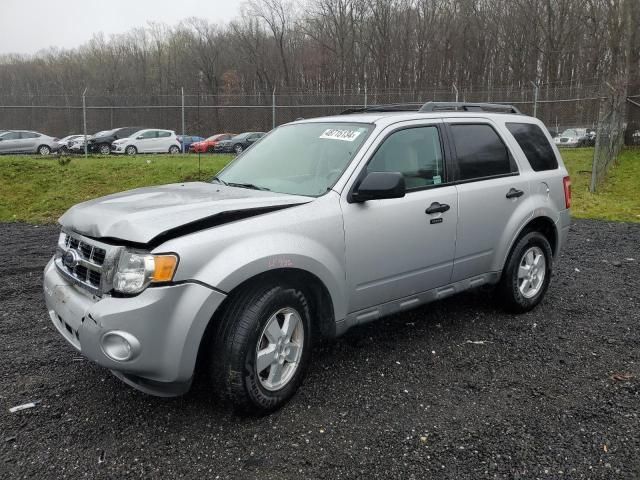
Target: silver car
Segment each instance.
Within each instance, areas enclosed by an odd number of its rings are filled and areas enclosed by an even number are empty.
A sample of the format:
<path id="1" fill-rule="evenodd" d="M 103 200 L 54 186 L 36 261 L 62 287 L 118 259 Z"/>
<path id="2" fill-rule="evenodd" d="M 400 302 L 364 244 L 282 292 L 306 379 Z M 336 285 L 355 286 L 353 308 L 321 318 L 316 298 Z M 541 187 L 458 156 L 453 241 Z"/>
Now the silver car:
<path id="1" fill-rule="evenodd" d="M 56 150 L 58 139 L 34 131 L 18 130 L 12 130 L 0 133 L 0 154 L 31 153 L 36 153 L 45 156 Z"/>
<path id="2" fill-rule="evenodd" d="M 236 159 L 210 181 L 142 188 L 85 202 L 71 208 L 60 218 L 61 230 L 56 253 L 45 269 L 44 294 L 52 324 L 73 347 L 133 387 L 155 395 L 169 396 L 184 393 L 191 385 L 197 363 L 207 367 L 217 389 L 240 410 L 263 413 L 277 409 L 295 393 L 309 364 L 312 345 L 321 337 L 337 337 L 353 327 L 482 285 L 492 285 L 500 302 L 511 311 L 525 312 L 541 302 L 549 285 L 553 264 L 566 242 L 570 221 L 570 181 L 560 156 L 542 122 L 510 108 L 501 113 L 495 106 L 456 104 L 425 104 L 420 111 L 388 111 L 384 106 L 338 116 L 303 120 L 280 126 Z"/>

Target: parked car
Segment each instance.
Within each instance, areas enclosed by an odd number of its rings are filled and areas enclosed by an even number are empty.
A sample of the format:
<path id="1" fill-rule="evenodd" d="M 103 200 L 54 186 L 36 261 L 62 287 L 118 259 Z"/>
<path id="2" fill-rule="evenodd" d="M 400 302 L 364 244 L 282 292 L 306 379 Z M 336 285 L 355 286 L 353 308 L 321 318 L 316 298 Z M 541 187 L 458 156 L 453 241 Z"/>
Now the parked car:
<path id="1" fill-rule="evenodd" d="M 632 144 L 635 145 L 640 145 L 640 130 L 637 130 L 633 132 L 631 136 Z"/>
<path id="2" fill-rule="evenodd" d="M 61 139 L 56 142 L 54 150 L 64 154 L 69 153 L 69 145 L 73 143 L 73 142 L 77 140 L 81 140 L 85 137 L 82 135 L 70 135 Z"/>
<path id="3" fill-rule="evenodd" d="M 181 145 L 181 150 L 184 154 L 190 151 L 191 145 L 205 140 L 204 137 L 197 136 L 183 135 L 178 135 L 177 138 Z"/>
<path id="4" fill-rule="evenodd" d="M 111 151 L 111 144 L 116 140 L 123 139 L 143 129 L 143 127 L 123 127 L 115 129 L 96 133 L 92 137 L 88 139 L 88 150 L 93 153 L 99 153 L 103 155 L 108 155 Z"/>
<path id="5" fill-rule="evenodd" d="M 12 130 L 0 133 L 0 154 L 19 153 L 36 153 L 42 155 L 48 155 L 56 150 L 56 143 L 58 139 L 38 132 L 23 130 Z"/>
<path id="6" fill-rule="evenodd" d="M 357 113 L 298 121 L 278 127 L 225 168 L 210 183 L 194 182 L 142 188 L 80 203 L 59 218 L 62 229 L 55 254 L 44 271 L 44 296 L 51 321 L 62 336 L 81 354 L 108 369 L 127 384 L 150 394 L 174 396 L 189 390 L 198 362 L 208 367 L 217 389 L 238 409 L 262 413 L 277 409 L 295 393 L 309 364 L 312 345 L 321 337 L 335 337 L 358 325 L 483 285 L 493 286 L 503 307 L 515 312 L 528 312 L 542 301 L 549 286 L 553 264 L 566 243 L 570 224 L 571 183 L 560 155 L 540 120 L 517 113 L 497 113 L 495 105 L 472 104 L 473 111 L 452 111 L 452 103 L 426 104 L 418 111 L 397 112 L 397 107 L 376 107 L 377 115 Z M 504 112 L 518 112 L 514 107 L 502 106 Z"/>
<path id="7" fill-rule="evenodd" d="M 116 140 L 112 143 L 112 152 L 118 154 L 134 155 L 138 153 L 166 153 L 175 154 L 180 153 L 181 149 L 180 143 L 174 131 L 155 129 L 144 129 L 133 134 L 129 137 Z"/>
<path id="8" fill-rule="evenodd" d="M 214 148 L 215 153 L 234 153 L 238 154 L 248 148 L 254 143 L 264 136 L 265 132 L 247 132 L 235 136 L 227 140 L 219 141 Z"/>
<path id="9" fill-rule="evenodd" d="M 217 144 L 221 141 L 227 140 L 232 138 L 236 134 L 228 133 L 220 133 L 212 136 L 200 142 L 196 142 L 191 145 L 190 151 L 197 153 L 213 153 Z"/>
<path id="10" fill-rule="evenodd" d="M 587 133 L 587 129 L 581 128 L 565 129 L 559 136 L 555 137 L 554 141 L 557 146 L 566 147 L 580 147 L 587 146 L 588 140 Z"/>

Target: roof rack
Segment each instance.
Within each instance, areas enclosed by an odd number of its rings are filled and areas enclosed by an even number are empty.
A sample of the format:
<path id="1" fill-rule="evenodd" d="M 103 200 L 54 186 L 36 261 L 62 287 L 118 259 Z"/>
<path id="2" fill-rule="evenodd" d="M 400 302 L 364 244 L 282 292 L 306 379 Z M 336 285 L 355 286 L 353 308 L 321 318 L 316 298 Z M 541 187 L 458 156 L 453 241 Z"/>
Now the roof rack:
<path id="1" fill-rule="evenodd" d="M 343 115 L 355 113 L 378 112 L 392 112 L 411 111 L 416 112 L 420 110 L 420 108 L 424 106 L 422 103 L 406 103 L 402 104 L 396 104 L 374 105 L 362 107 L 351 108 L 343 111 L 339 114 Z"/>
<path id="2" fill-rule="evenodd" d="M 454 111 L 473 112 L 509 113 L 516 114 L 523 114 L 520 110 L 513 105 L 492 103 L 477 103 L 455 102 L 426 102 L 418 111 L 423 112 Z"/>

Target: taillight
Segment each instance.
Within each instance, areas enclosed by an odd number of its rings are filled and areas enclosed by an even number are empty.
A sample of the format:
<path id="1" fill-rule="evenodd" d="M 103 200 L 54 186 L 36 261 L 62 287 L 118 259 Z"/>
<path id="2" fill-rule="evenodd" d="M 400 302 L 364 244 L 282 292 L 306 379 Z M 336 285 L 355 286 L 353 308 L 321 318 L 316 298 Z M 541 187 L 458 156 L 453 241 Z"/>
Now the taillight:
<path id="1" fill-rule="evenodd" d="M 571 207 L 571 180 L 569 176 L 565 176 L 563 179 L 563 183 L 565 200 L 565 206 L 567 210 Z"/>

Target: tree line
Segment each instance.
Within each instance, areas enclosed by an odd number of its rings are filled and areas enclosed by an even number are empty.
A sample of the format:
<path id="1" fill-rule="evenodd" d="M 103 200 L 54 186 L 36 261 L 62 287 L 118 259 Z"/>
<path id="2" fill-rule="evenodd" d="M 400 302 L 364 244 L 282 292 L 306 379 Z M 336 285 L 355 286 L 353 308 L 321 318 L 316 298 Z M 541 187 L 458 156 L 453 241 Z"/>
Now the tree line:
<path id="1" fill-rule="evenodd" d="M 640 49 L 640 3 L 636 0 L 302 0 L 247 0 L 236 19 L 223 25 L 203 18 L 189 18 L 176 25 L 150 24 L 117 36 L 95 35 L 88 43 L 71 50 L 49 49 L 30 56 L 16 54 L 0 56 L 0 105 L 39 104 L 78 105 L 81 93 L 86 87 L 94 104 L 115 105 L 139 104 L 142 97 L 162 105 L 163 97 L 176 96 L 182 86 L 189 94 L 213 95 L 209 102 L 224 102 L 223 96 L 255 96 L 253 102 L 268 104 L 272 92 L 346 96 L 355 92 L 425 92 L 456 87 L 481 91 L 504 87 L 531 90 L 530 81 L 549 89 L 556 85 L 600 85 L 614 77 L 637 78 Z"/>

